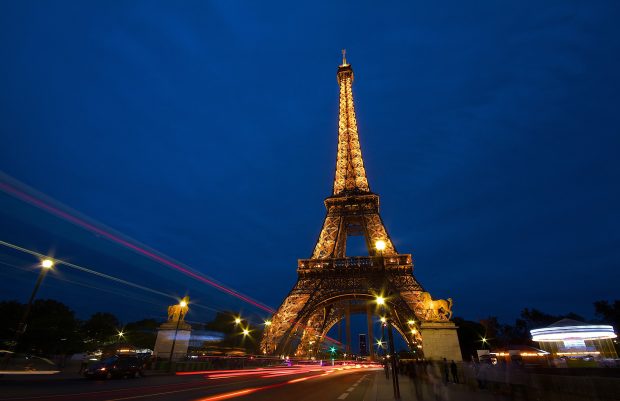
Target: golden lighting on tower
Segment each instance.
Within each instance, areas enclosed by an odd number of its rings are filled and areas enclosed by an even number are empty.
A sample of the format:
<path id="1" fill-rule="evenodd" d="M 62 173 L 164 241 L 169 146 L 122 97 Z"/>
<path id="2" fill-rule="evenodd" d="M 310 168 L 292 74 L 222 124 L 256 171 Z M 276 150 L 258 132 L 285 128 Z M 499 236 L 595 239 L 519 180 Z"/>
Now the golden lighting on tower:
<path id="1" fill-rule="evenodd" d="M 386 248 L 386 242 L 382 240 L 377 240 L 375 243 L 375 247 L 378 251 L 383 252 Z"/>
<path id="2" fill-rule="evenodd" d="M 336 195 L 346 190 L 348 191 L 357 190 L 365 192 L 370 192 L 363 161 L 359 140 L 357 124 L 352 93 L 353 71 L 347 61 L 343 49 L 343 62 L 338 71 L 337 77 L 340 88 L 339 129 L 336 170 L 334 182 L 333 194 Z"/>

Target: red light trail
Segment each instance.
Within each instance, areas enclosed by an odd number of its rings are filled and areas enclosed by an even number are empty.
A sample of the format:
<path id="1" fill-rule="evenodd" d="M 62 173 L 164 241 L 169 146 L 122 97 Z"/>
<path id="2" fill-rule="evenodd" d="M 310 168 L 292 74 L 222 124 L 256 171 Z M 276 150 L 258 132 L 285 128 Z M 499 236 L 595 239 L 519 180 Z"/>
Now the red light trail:
<path id="1" fill-rule="evenodd" d="M 198 273 L 192 271 L 166 258 L 159 255 L 152 251 L 134 244 L 118 236 L 100 228 L 84 220 L 47 203 L 27 193 L 4 182 L 0 182 L 0 189 L 13 196 L 51 213 L 87 230 L 102 236 L 113 242 L 121 245 L 149 258 L 176 270 L 181 272 L 186 275 L 209 285 L 225 293 L 233 296 L 256 307 L 272 314 L 277 311 L 253 299 Z"/>
<path id="2" fill-rule="evenodd" d="M 319 371 L 323 371 L 323 373 L 293 379 L 283 382 L 257 387 L 248 388 L 197 399 L 192 401 L 215 401 L 229 399 L 261 391 L 284 386 L 324 376 L 335 371 L 340 371 L 350 369 L 356 369 L 365 368 L 378 369 L 377 366 L 359 365 L 347 365 L 339 368 L 329 367 L 322 367 L 318 370 L 316 365 L 313 369 L 308 369 L 308 367 L 298 366 L 288 369 L 290 370 L 289 375 L 293 375 Z M 246 373 L 249 375 L 259 375 L 273 369 L 260 369 L 249 369 Z M 179 372 L 177 375 L 195 374 L 197 372 Z M 230 371 L 208 371 L 216 374 Z M 264 378 L 269 376 L 260 376 Z M 227 376 L 231 377 L 235 376 Z"/>
<path id="3" fill-rule="evenodd" d="M 97 226 L 93 223 L 87 221 L 41 199 L 32 194 L 35 191 L 29 188 L 6 175 L 0 172 L 0 190 L 74 224 L 118 244 L 159 263 L 176 270 L 184 274 L 245 302 L 271 314 L 275 314 L 276 310 L 254 299 L 199 273 L 193 271 L 186 267 L 163 256 L 159 255 L 156 251 L 147 249 L 117 235 Z M 325 335 L 325 339 L 340 345 L 340 342 Z M 304 326 L 298 323 L 290 322 L 300 327 L 304 328 Z M 25 189 L 16 188 L 17 184 Z M 10 182 L 16 183 L 12 186 Z"/>

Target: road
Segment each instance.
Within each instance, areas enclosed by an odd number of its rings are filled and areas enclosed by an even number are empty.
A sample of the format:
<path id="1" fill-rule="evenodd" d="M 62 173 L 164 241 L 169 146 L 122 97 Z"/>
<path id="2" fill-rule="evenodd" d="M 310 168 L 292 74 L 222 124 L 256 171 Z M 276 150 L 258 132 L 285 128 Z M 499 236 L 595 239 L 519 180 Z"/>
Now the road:
<path id="1" fill-rule="evenodd" d="M 131 400 L 176 401 L 211 401 L 233 399 L 241 401 L 248 400 L 276 400 L 280 401 L 295 400 L 305 401 L 336 400 L 362 401 L 374 375 L 380 373 L 380 369 L 370 367 L 330 368 L 332 367 L 302 367 L 263 369 L 256 369 L 245 371 L 211 371 L 176 375 L 150 376 L 146 378 L 101 380 L 46 378 L 20 379 L 9 379 L 5 378 L 0 381 L 0 400 L 70 401 L 74 400 L 111 401 Z"/>

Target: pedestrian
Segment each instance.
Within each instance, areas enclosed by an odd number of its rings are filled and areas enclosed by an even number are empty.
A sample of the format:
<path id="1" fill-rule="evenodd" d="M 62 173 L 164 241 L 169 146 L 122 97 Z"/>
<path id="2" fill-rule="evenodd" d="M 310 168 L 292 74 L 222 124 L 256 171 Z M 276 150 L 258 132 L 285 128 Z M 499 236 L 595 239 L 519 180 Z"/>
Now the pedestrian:
<path id="1" fill-rule="evenodd" d="M 457 366 L 454 360 L 452 360 L 451 363 L 450 367 L 453 381 L 455 384 L 459 384 L 459 380 L 458 375 Z"/>
<path id="2" fill-rule="evenodd" d="M 78 372 L 78 374 L 83 374 L 87 368 L 88 367 L 89 355 L 86 353 L 82 355 L 80 363 L 80 368 Z"/>
<path id="3" fill-rule="evenodd" d="M 420 380 L 420 374 L 422 373 L 417 370 L 421 368 L 417 360 L 410 364 L 409 370 L 409 374 L 411 379 L 412 379 L 415 390 L 417 400 L 421 400 L 422 398 L 422 387 L 421 389 L 422 384 Z"/>
<path id="4" fill-rule="evenodd" d="M 389 370 L 388 359 L 384 357 L 384 367 L 385 371 L 386 379 L 389 379 L 390 377 Z"/>

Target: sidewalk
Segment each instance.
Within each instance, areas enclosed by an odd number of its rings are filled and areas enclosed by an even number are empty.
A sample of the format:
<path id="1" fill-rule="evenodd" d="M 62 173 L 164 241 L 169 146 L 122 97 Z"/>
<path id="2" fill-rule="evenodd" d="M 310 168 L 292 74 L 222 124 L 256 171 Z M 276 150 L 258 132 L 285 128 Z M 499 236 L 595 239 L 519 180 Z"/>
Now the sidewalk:
<path id="1" fill-rule="evenodd" d="M 451 383 L 445 384 L 443 382 L 435 383 L 419 380 L 416 383 L 408 377 L 403 375 L 399 375 L 400 401 L 407 401 L 437 400 L 446 401 L 503 401 L 509 399 L 487 391 L 476 391 L 463 384 L 455 384 Z M 369 387 L 364 396 L 363 401 L 394 401 L 394 396 L 392 379 L 386 379 L 384 372 L 380 371 L 375 373 L 372 378 L 372 382 Z"/>

